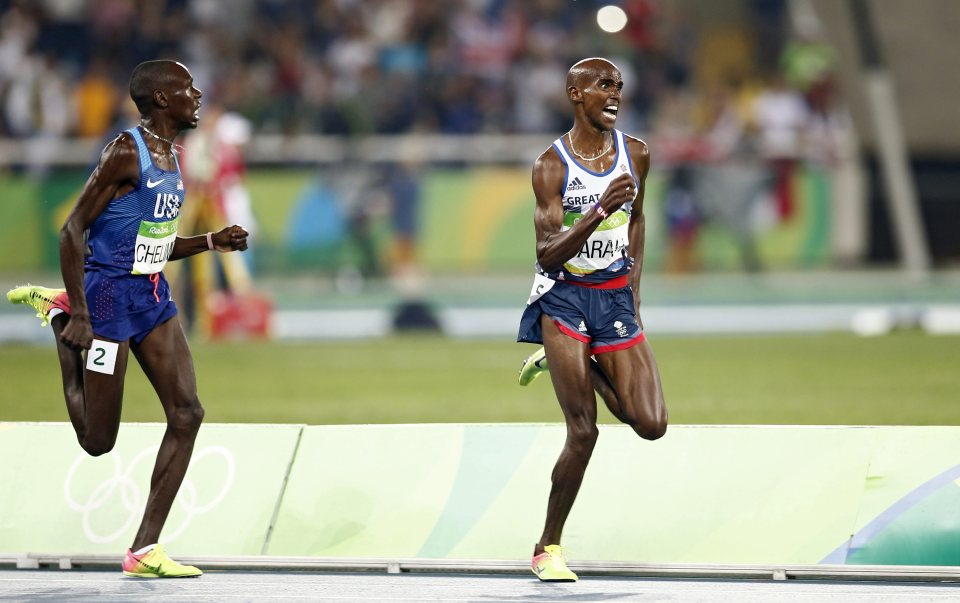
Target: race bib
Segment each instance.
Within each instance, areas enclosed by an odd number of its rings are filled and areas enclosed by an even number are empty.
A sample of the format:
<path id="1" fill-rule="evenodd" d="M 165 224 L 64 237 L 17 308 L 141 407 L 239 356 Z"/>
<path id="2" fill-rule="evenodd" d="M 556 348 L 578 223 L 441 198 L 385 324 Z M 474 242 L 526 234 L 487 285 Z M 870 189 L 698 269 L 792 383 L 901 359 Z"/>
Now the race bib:
<path id="1" fill-rule="evenodd" d="M 178 230 L 179 216 L 170 221 L 158 222 L 141 221 L 136 240 L 132 273 L 136 275 L 152 274 L 161 272 L 170 256 L 176 240 Z"/>
<path id="2" fill-rule="evenodd" d="M 91 347 L 87 354 L 86 369 L 92 371 L 110 375 L 114 374 L 114 372 L 118 349 L 117 343 L 93 339 Z"/>
<path id="3" fill-rule="evenodd" d="M 557 282 L 538 273 L 535 276 L 533 285 L 530 296 L 527 302 L 527 306 L 541 297 L 551 289 Z"/>
<path id="4" fill-rule="evenodd" d="M 629 215 L 624 211 L 618 210 L 602 221 L 583 245 L 577 255 L 573 257 L 564 264 L 565 269 L 574 274 L 582 275 L 604 270 L 608 268 L 623 257 L 623 250 L 627 247 L 629 240 Z M 579 215 L 573 213 L 565 215 L 565 223 L 562 230 L 567 230 L 580 219 Z"/>

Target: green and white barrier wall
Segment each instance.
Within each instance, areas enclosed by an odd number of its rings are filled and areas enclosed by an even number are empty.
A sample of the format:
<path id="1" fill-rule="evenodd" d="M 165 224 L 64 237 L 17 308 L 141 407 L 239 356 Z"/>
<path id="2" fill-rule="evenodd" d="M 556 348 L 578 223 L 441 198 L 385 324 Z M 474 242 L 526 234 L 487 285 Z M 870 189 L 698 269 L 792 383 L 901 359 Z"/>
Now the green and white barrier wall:
<path id="1" fill-rule="evenodd" d="M 960 565 L 960 427 L 673 426 L 662 440 L 646 443 L 623 426 L 602 426 L 600 439 L 563 539 L 576 560 L 706 564 L 806 564 Z M 477 424 L 330 426 L 210 424 L 202 428 L 190 469 L 161 539 L 178 555 L 460 559 L 526 559 L 542 528 L 551 469 L 565 437 L 563 425 Z M 163 425 L 124 423 L 114 452 L 92 459 L 79 450 L 69 424 L 0 423 L 0 553 L 120 554 L 130 544 L 139 521 Z"/>

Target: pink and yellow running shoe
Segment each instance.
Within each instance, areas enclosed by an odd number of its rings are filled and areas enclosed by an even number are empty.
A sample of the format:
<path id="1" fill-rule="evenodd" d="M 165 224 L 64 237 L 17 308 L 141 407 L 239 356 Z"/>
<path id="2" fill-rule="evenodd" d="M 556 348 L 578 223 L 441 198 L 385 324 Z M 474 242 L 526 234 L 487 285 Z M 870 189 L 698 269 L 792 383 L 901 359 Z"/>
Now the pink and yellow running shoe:
<path id="1" fill-rule="evenodd" d="M 42 326 L 46 326 L 55 315 L 61 312 L 70 314 L 70 303 L 65 289 L 54 289 L 27 284 L 7 291 L 7 298 L 11 303 L 28 305 L 37 312 L 37 317 L 42 319 Z"/>
<path id="2" fill-rule="evenodd" d="M 578 580 L 578 576 L 567 567 L 566 560 L 563 554 L 562 548 L 558 545 L 548 545 L 544 547 L 544 552 L 533 557 L 531 564 L 532 571 L 541 581 L 548 582 L 574 582 Z"/>
<path id="3" fill-rule="evenodd" d="M 130 577 L 145 578 L 170 578 L 199 577 L 204 572 L 193 566 L 183 565 L 172 560 L 166 553 L 162 544 L 156 544 L 148 552 L 138 555 L 128 550 L 122 564 L 123 574 Z"/>

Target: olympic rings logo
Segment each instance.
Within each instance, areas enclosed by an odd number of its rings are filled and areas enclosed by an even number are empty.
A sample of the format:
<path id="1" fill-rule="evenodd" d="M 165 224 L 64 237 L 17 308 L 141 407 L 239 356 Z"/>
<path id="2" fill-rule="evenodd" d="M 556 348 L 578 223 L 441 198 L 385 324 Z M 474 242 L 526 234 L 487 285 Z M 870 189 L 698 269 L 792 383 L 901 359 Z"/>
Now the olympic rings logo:
<path id="1" fill-rule="evenodd" d="M 125 466 L 119 452 L 115 451 L 106 456 L 112 463 L 112 472 L 105 480 L 94 486 L 81 502 L 75 496 L 77 476 L 82 473 L 81 466 L 91 463 L 90 457 L 84 453 L 80 454 L 71 466 L 64 481 L 64 499 L 71 509 L 82 514 L 82 528 L 89 541 L 98 544 L 110 543 L 125 534 L 143 514 L 147 495 L 149 494 L 149 473 L 160 446 L 154 445 L 139 452 Z M 220 504 L 232 486 L 235 478 L 235 460 L 233 454 L 224 446 L 208 446 L 193 455 L 190 466 L 177 495 L 168 520 L 181 514 L 175 512 L 178 508 L 183 512 L 181 521 L 173 530 L 170 525 L 165 526 L 163 542 L 170 543 L 184 532 L 194 517 L 210 511 Z M 223 471 L 206 471 L 203 476 L 222 475 L 223 483 L 212 497 L 201 503 L 198 490 L 190 476 L 203 461 L 217 457 L 222 459 Z M 93 523 L 94 512 L 109 505 L 116 507 L 116 498 L 122 510 L 119 525 L 106 529 Z M 139 481 L 135 478 L 144 474 L 148 477 Z M 213 480 L 204 480 L 204 485 Z M 147 487 L 141 490 L 141 483 Z"/>

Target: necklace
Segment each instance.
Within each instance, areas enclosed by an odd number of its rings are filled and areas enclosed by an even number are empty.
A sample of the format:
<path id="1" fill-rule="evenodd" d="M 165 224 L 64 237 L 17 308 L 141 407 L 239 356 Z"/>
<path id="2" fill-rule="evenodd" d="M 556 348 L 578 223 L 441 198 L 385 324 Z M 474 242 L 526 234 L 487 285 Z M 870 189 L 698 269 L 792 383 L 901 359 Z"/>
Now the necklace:
<path id="1" fill-rule="evenodd" d="M 182 152 L 183 147 L 171 140 L 161 137 L 153 132 L 141 123 L 140 128 L 146 133 L 155 138 L 170 145 L 171 152 L 175 153 Z"/>
<path id="2" fill-rule="evenodd" d="M 602 151 L 597 155 L 593 157 L 585 157 L 579 154 L 575 149 L 572 138 L 572 134 L 568 131 L 567 135 L 570 142 L 570 148 L 574 155 L 583 161 L 587 162 L 595 160 L 602 157 L 607 154 L 612 147 L 612 136 Z"/>

